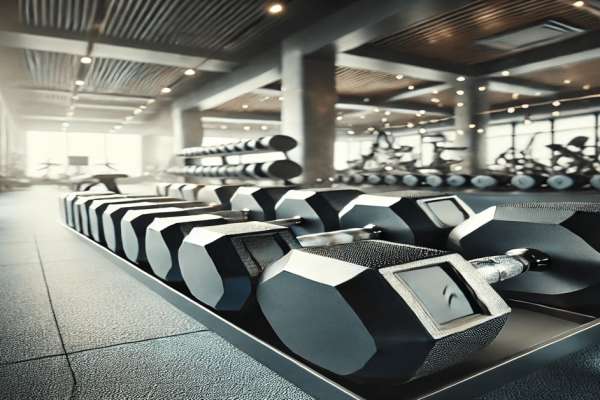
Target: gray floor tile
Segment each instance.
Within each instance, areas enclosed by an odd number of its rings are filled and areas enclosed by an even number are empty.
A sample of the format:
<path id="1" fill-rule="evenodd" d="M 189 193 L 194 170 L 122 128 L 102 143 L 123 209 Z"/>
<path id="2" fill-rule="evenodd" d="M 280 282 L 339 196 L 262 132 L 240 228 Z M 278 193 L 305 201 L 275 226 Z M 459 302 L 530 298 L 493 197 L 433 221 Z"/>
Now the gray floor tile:
<path id="1" fill-rule="evenodd" d="M 53 399 L 51 400 L 69 399 L 73 388 L 73 380 L 65 356 L 57 356 L 55 357 L 47 358 L 5 365 L 0 365 L 0 399 L 5 400 L 42 400 Z"/>
<path id="2" fill-rule="evenodd" d="M 9 229 L 4 228 L 4 224 L 2 230 L 0 230 L 0 244 L 11 243 L 31 243 L 36 242 L 32 231 L 24 231 Z"/>
<path id="3" fill-rule="evenodd" d="M 69 355 L 77 381 L 76 398 L 83 399 L 109 398 L 114 399 L 195 399 L 211 400 L 234 399 L 259 399 L 296 400 L 312 398 L 301 390 L 211 332 L 204 332 L 88 351 Z"/>
<path id="4" fill-rule="evenodd" d="M 101 256 L 97 254 L 84 244 L 75 238 L 63 238 L 63 240 L 52 241 L 50 240 L 46 241 L 42 240 L 37 243 L 41 259 L 43 263 L 74 260 L 83 260 L 93 258 L 100 258 Z"/>
<path id="5" fill-rule="evenodd" d="M 7 363 L 63 353 L 62 347 L 50 305 L 40 265 L 36 263 L 11 267 L 0 267 L 0 364 Z"/>
<path id="6" fill-rule="evenodd" d="M 0 266 L 7 266 L 21 264 L 30 264 L 39 262 L 39 259 L 36 246 L 34 242 L 29 243 L 4 243 L 0 244 Z"/>
<path id="7" fill-rule="evenodd" d="M 120 270 L 109 261 L 101 259 L 84 260 L 44 263 L 53 304 L 67 352 L 75 351 L 201 330 L 206 328 L 174 307 L 136 280 Z"/>
<path id="8" fill-rule="evenodd" d="M 600 396 L 600 342 L 552 363 L 547 367 L 501 387 L 487 394 L 477 398 L 477 400 L 512 400 L 533 399 L 556 400 L 597 400 Z"/>

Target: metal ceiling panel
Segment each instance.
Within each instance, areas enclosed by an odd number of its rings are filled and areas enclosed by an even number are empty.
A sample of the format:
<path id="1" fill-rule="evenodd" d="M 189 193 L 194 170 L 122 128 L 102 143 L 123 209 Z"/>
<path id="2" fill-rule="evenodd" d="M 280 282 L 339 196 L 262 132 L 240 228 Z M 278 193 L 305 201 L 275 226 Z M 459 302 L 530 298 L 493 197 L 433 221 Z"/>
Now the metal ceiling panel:
<path id="1" fill-rule="evenodd" d="M 245 94 L 214 109 L 223 112 L 246 113 L 280 113 L 281 106 L 281 102 L 277 96 L 267 96 L 255 94 Z"/>
<path id="2" fill-rule="evenodd" d="M 404 77 L 398 80 L 395 75 L 374 71 L 361 70 L 342 67 L 337 67 L 335 76 L 336 82 L 336 89 L 339 95 L 346 96 L 370 96 L 374 97 L 385 96 L 390 96 L 408 88 L 410 86 L 416 86 L 425 83 L 424 81 L 408 77 Z"/>
<path id="3" fill-rule="evenodd" d="M 67 54 L 37 51 L 33 50 L 23 50 L 23 54 L 25 66 L 32 79 L 34 87 L 46 89 L 63 89 L 68 90 L 73 88 L 79 65 L 79 57 Z"/>
<path id="4" fill-rule="evenodd" d="M 600 59 L 576 64 L 563 65 L 563 66 L 546 70 L 545 71 L 519 75 L 518 77 L 524 79 L 544 84 L 560 86 L 562 91 L 567 92 L 587 90 L 600 87 Z"/>
<path id="5" fill-rule="evenodd" d="M 506 52 L 474 44 L 476 41 L 528 27 L 549 19 L 554 19 L 585 30 L 596 30 L 600 28 L 600 16 L 584 7 L 578 8 L 573 6 L 571 2 L 552 0 L 477 0 L 444 14 L 439 15 L 383 38 L 373 41 L 370 45 L 398 53 L 416 54 L 464 64 L 475 64 L 503 57 Z"/>

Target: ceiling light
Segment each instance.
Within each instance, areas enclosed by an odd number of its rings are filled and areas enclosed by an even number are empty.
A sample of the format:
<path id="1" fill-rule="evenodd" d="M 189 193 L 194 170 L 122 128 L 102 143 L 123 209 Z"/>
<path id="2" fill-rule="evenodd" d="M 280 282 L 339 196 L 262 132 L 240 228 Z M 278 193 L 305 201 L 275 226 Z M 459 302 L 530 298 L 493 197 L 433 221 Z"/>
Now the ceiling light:
<path id="1" fill-rule="evenodd" d="M 69 127 L 69 123 L 65 122 L 63 124 L 62 122 L 62 127 L 66 128 Z"/>
<path id="2" fill-rule="evenodd" d="M 390 114 L 391 116 L 391 112 L 389 111 L 385 111 L 384 114 L 385 115 L 389 116 Z"/>
<path id="3" fill-rule="evenodd" d="M 515 112 L 515 108 L 511 107 L 507 109 L 508 114 L 509 113 L 513 113 Z"/>
<path id="4" fill-rule="evenodd" d="M 118 130 L 122 128 L 122 125 L 115 125 L 113 128 L 116 130 Z"/>
<path id="5" fill-rule="evenodd" d="M 408 128 L 413 128 L 414 126 L 414 124 L 409 122 L 407 125 Z"/>
<path id="6" fill-rule="evenodd" d="M 127 121 L 129 121 L 133 120 L 134 117 L 132 116 L 128 116 L 124 119 Z"/>
<path id="7" fill-rule="evenodd" d="M 412 86 L 408 86 L 408 90 L 414 90 L 415 87 L 411 85 Z"/>
<path id="8" fill-rule="evenodd" d="M 143 112 L 143 110 L 139 108 L 137 110 L 136 108 L 133 112 L 134 115 L 137 115 Z"/>
<path id="9" fill-rule="evenodd" d="M 192 76 L 196 74 L 196 71 L 193 69 L 188 69 L 183 73 L 188 76 Z"/>
<path id="10" fill-rule="evenodd" d="M 537 92 L 536 91 L 535 96 L 541 96 L 542 93 L 541 92 Z"/>
<path id="11" fill-rule="evenodd" d="M 432 123 L 436 123 L 440 121 L 437 119 L 432 119 L 428 122 Z"/>
<path id="12" fill-rule="evenodd" d="M 419 112 L 420 114 L 424 114 L 427 112 L 424 110 L 420 110 Z"/>
<path id="13" fill-rule="evenodd" d="M 380 110 L 379 108 L 375 108 L 373 111 L 377 113 L 381 111 Z"/>
<path id="14" fill-rule="evenodd" d="M 82 86 L 86 83 L 82 80 L 76 80 L 75 83 L 78 86 Z"/>
<path id="15" fill-rule="evenodd" d="M 438 90 L 434 90 L 433 89 L 432 94 L 437 94 L 440 92 Z"/>
<path id="16" fill-rule="evenodd" d="M 420 128 L 418 132 L 421 134 L 425 134 L 427 132 L 425 128 Z"/>
<path id="17" fill-rule="evenodd" d="M 365 102 L 369 102 L 370 100 L 370 98 L 364 98 L 363 101 Z"/>
<path id="18" fill-rule="evenodd" d="M 147 109 L 147 106 L 145 105 L 140 105 L 139 108 L 143 110 Z"/>
<path id="19" fill-rule="evenodd" d="M 387 122 L 389 120 L 386 118 L 382 118 L 381 122 L 382 120 L 382 124 L 383 123 Z"/>
<path id="20" fill-rule="evenodd" d="M 81 58 L 80 61 L 83 64 L 90 64 L 92 61 L 93 60 L 89 57 L 85 56 Z"/>
<path id="21" fill-rule="evenodd" d="M 251 127 L 249 126 L 244 126 L 243 129 L 247 131 L 251 129 Z"/>
<path id="22" fill-rule="evenodd" d="M 553 113 L 552 111 L 552 116 L 556 116 L 555 117 L 560 115 L 560 112 L 558 111 L 554 111 Z"/>
<path id="23" fill-rule="evenodd" d="M 551 104 L 556 107 L 557 107 L 561 105 L 560 101 L 555 101 Z"/>
<path id="24" fill-rule="evenodd" d="M 590 86 L 591 85 L 587 84 L 583 86 L 584 91 L 585 90 L 589 90 L 590 88 Z"/>
<path id="25" fill-rule="evenodd" d="M 460 76 L 455 79 L 460 82 L 461 82 L 466 80 L 467 79 L 463 76 Z"/>
<path id="26" fill-rule="evenodd" d="M 376 129 L 374 127 L 370 127 L 369 126 L 368 131 L 373 131 Z"/>
<path id="27" fill-rule="evenodd" d="M 285 97 L 281 96 L 277 98 L 279 99 L 278 100 L 282 101 L 285 99 L 283 98 Z"/>
<path id="28" fill-rule="evenodd" d="M 481 86 L 477 89 L 480 91 L 485 91 L 486 89 L 486 87 L 485 86 Z"/>
<path id="29" fill-rule="evenodd" d="M 511 73 L 507 70 L 503 71 L 501 73 L 502 76 L 509 76 L 510 74 Z"/>
<path id="30" fill-rule="evenodd" d="M 269 14 L 280 14 L 283 10 L 284 9 L 282 4 L 278 3 L 274 3 L 269 6 L 268 9 Z"/>
<path id="31" fill-rule="evenodd" d="M 423 125 L 428 123 L 428 121 L 421 121 L 418 123 Z"/>
<path id="32" fill-rule="evenodd" d="M 570 79 L 566 79 L 562 82 L 565 84 L 570 84 L 571 82 L 571 80 Z"/>
<path id="33" fill-rule="evenodd" d="M 464 91 L 462 90 L 457 90 L 456 93 L 458 95 L 464 95 Z"/>
<path id="34" fill-rule="evenodd" d="M 523 104 L 521 107 L 525 109 L 529 108 L 529 104 Z"/>
<path id="35" fill-rule="evenodd" d="M 227 127 L 226 125 L 222 125 L 221 124 L 220 129 L 224 130 L 228 128 Z"/>
<path id="36" fill-rule="evenodd" d="M 396 79 L 399 80 L 403 79 L 405 77 L 402 75 L 396 75 Z"/>
<path id="37" fill-rule="evenodd" d="M 72 96 L 71 99 L 75 100 L 75 101 L 79 99 L 79 96 Z"/>
<path id="38" fill-rule="evenodd" d="M 341 116 L 337 116 L 336 119 L 338 121 L 340 121 L 344 118 Z"/>
<path id="39" fill-rule="evenodd" d="M 438 103 L 441 101 L 437 98 L 433 98 L 432 97 L 431 102 Z"/>
<path id="40" fill-rule="evenodd" d="M 476 126 L 475 124 L 474 124 L 469 124 L 468 127 L 472 129 L 477 127 Z"/>
<path id="41" fill-rule="evenodd" d="M 268 127 L 264 125 L 262 127 L 261 125 L 261 130 L 265 131 L 268 130 Z"/>
<path id="42" fill-rule="evenodd" d="M 464 103 L 463 102 L 459 102 L 458 104 L 457 102 L 457 107 L 463 107 L 464 105 Z"/>
<path id="43" fill-rule="evenodd" d="M 346 132 L 350 135 L 354 135 L 356 133 L 354 131 L 350 130 L 349 130 Z"/>
<path id="44" fill-rule="evenodd" d="M 171 92 L 171 88 L 167 87 L 165 87 L 161 89 L 161 93 L 166 94 L 166 93 L 170 93 Z"/>
<path id="45" fill-rule="evenodd" d="M 532 122 L 529 116 L 527 116 L 524 120 L 524 124 L 527 125 L 533 124 L 532 123 Z"/>
<path id="46" fill-rule="evenodd" d="M 148 105 L 152 104 L 157 100 L 153 99 L 149 99 L 147 102 Z"/>
<path id="47" fill-rule="evenodd" d="M 241 106 L 244 110 L 245 109 L 249 108 L 249 106 L 245 104 Z"/>
<path id="48" fill-rule="evenodd" d="M 512 99 L 517 100 L 519 98 L 519 94 L 517 93 L 513 93 L 512 95 Z"/>
<path id="49" fill-rule="evenodd" d="M 463 135 L 464 133 L 464 131 L 462 130 L 457 130 L 456 133 L 460 135 Z"/>
<path id="50" fill-rule="evenodd" d="M 481 133 L 480 134 L 484 132 L 484 129 L 481 129 L 481 128 L 477 130 L 477 133 Z"/>
<path id="51" fill-rule="evenodd" d="M 415 116 L 420 117 L 421 117 L 421 114 L 417 112 L 415 115 Z"/>
<path id="52" fill-rule="evenodd" d="M 578 7 L 583 7 L 581 6 L 585 5 L 584 1 L 577 1 L 573 3 L 573 6 Z"/>
<path id="53" fill-rule="evenodd" d="M 366 118 L 363 114 L 362 116 L 361 114 L 360 119 L 365 119 Z"/>

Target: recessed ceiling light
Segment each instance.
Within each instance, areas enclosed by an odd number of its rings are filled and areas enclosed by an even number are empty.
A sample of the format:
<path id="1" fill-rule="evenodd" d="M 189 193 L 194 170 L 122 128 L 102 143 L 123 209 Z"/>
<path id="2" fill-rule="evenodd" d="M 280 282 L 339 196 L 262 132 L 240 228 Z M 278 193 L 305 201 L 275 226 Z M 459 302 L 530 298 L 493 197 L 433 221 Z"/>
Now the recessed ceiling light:
<path id="1" fill-rule="evenodd" d="M 537 92 L 536 91 L 535 96 L 541 96 L 542 93 L 541 92 Z"/>
<path id="2" fill-rule="evenodd" d="M 143 110 L 147 109 L 147 106 L 145 105 L 140 105 L 139 108 Z"/>
<path id="3" fill-rule="evenodd" d="M 529 116 L 527 116 L 524 120 L 524 124 L 527 125 L 533 124 L 532 123 L 532 122 Z"/>
<path id="4" fill-rule="evenodd" d="M 350 130 L 349 130 L 346 132 L 350 135 L 354 135 L 356 133 L 354 131 Z"/>
<path id="5" fill-rule="evenodd" d="M 282 101 L 285 99 L 283 98 L 285 97 L 281 96 L 277 98 L 279 99 L 278 100 Z"/>
<path id="6" fill-rule="evenodd" d="M 525 109 L 529 108 L 529 104 L 523 104 L 521 107 Z"/>
<path id="7" fill-rule="evenodd" d="M 418 123 L 423 125 L 428 123 L 428 121 L 421 121 Z"/>
<path id="8" fill-rule="evenodd" d="M 370 100 L 370 98 L 366 97 L 368 98 L 364 98 L 363 101 L 365 102 L 369 102 Z"/>
<path id="9" fill-rule="evenodd" d="M 375 108 L 373 111 L 377 113 L 381 111 L 380 110 L 379 108 Z"/>
<path id="10" fill-rule="evenodd" d="M 165 93 L 163 94 L 169 93 L 171 92 L 171 88 L 167 87 L 165 87 L 161 89 L 161 93 Z"/>
<path id="11" fill-rule="evenodd" d="M 511 107 L 507 109 L 508 114 L 509 113 L 513 113 L 515 112 L 515 108 Z"/>
<path id="12" fill-rule="evenodd" d="M 462 90 L 457 90 L 456 93 L 458 95 L 464 95 L 464 91 Z"/>
<path id="13" fill-rule="evenodd" d="M 581 6 L 585 5 L 584 1 L 577 1 L 573 3 L 573 6 L 578 7 L 583 7 Z"/>
<path id="14" fill-rule="evenodd" d="M 464 105 L 464 103 L 463 102 L 459 102 L 458 104 L 457 102 L 457 107 L 463 107 Z"/>
<path id="15" fill-rule="evenodd" d="M 410 86 L 408 86 L 408 90 L 414 90 L 415 87 L 412 85 Z"/>
<path id="16" fill-rule="evenodd" d="M 589 90 L 591 86 L 588 84 L 587 84 L 583 86 L 584 91 L 585 90 Z"/>
<path id="17" fill-rule="evenodd" d="M 437 94 L 440 92 L 438 90 L 434 90 L 433 89 L 432 94 Z"/>
<path id="18" fill-rule="evenodd" d="M 409 128 L 413 128 L 414 126 L 414 124 L 409 122 L 408 124 L 407 122 L 407 127 Z"/>
<path id="19" fill-rule="evenodd" d="M 456 133 L 460 135 L 463 135 L 464 133 L 464 131 L 462 130 L 457 130 Z"/>
<path id="20" fill-rule="evenodd" d="M 86 83 L 82 80 L 76 80 L 75 83 L 78 86 L 82 86 Z"/>
<path id="21" fill-rule="evenodd" d="M 419 112 L 420 114 L 424 114 L 427 112 L 424 110 L 420 110 Z"/>
<path id="22" fill-rule="evenodd" d="M 192 76 L 196 74 L 196 71 L 193 69 L 188 69 L 183 73 L 188 76 Z"/>
<path id="23" fill-rule="evenodd" d="M 122 128 L 122 125 L 115 125 L 113 128 L 116 130 L 118 130 Z"/>
<path id="24" fill-rule="evenodd" d="M 127 121 L 129 121 L 133 120 L 134 117 L 132 116 L 128 116 L 124 119 Z"/>
<path id="25" fill-rule="evenodd" d="M 244 126 L 243 129 L 247 131 L 251 129 L 251 127 L 249 126 Z"/>
<path id="26" fill-rule="evenodd" d="M 484 129 L 481 129 L 481 128 L 477 130 L 477 133 L 483 133 L 484 131 Z"/>
<path id="27" fill-rule="evenodd" d="M 472 129 L 476 127 L 476 125 L 474 124 L 469 124 L 468 127 Z"/>
<path id="28" fill-rule="evenodd" d="M 226 125 L 222 125 L 221 124 L 220 129 L 224 130 L 228 128 L 227 127 Z"/>
<path id="29" fill-rule="evenodd" d="M 360 119 L 365 119 L 366 118 L 363 114 L 362 116 L 361 114 Z"/>
<path id="30" fill-rule="evenodd" d="M 562 82 L 565 84 L 570 84 L 571 82 L 571 80 L 570 79 L 566 79 Z"/>
<path id="31" fill-rule="evenodd" d="M 268 127 L 264 125 L 262 127 L 261 125 L 261 130 L 265 130 L 264 131 L 268 130 Z"/>
<path id="32" fill-rule="evenodd" d="M 513 93 L 512 95 L 512 99 L 517 100 L 519 98 L 519 94 L 517 93 Z"/>
<path id="33" fill-rule="evenodd" d="M 441 101 L 437 98 L 433 98 L 432 97 L 431 102 L 438 103 Z"/>
<path id="34" fill-rule="evenodd" d="M 463 76 L 460 76 L 455 79 L 460 82 L 461 82 L 466 80 L 467 79 Z"/>
<path id="35" fill-rule="evenodd" d="M 147 102 L 148 105 L 152 104 L 157 100 L 153 99 L 149 99 Z"/>
<path id="36" fill-rule="evenodd" d="M 249 108 L 249 106 L 245 104 L 241 106 L 244 110 L 245 109 Z"/>
<path id="37" fill-rule="evenodd" d="M 420 134 L 423 134 L 427 132 L 425 128 L 420 128 L 419 131 Z"/>
<path id="38" fill-rule="evenodd" d="M 368 129 L 369 131 L 373 131 L 376 129 L 373 127 L 369 127 Z"/>
<path id="39" fill-rule="evenodd" d="M 284 11 L 284 9 L 283 5 L 279 3 L 275 3 L 268 6 L 268 10 L 269 14 L 274 14 L 272 15 L 279 14 Z"/>
<path id="40" fill-rule="evenodd" d="M 552 116 L 559 116 L 560 114 L 560 112 L 558 111 L 554 111 L 553 113 L 552 111 Z"/>
<path id="41" fill-rule="evenodd" d="M 81 58 L 80 61 L 83 64 L 90 64 L 92 62 L 92 58 L 85 56 Z"/>
<path id="42" fill-rule="evenodd" d="M 338 121 L 340 121 L 344 118 L 341 116 L 337 116 L 336 119 Z"/>
<path id="43" fill-rule="evenodd" d="M 503 71 L 501 73 L 502 76 L 509 76 L 510 74 L 511 73 L 507 70 Z"/>
<path id="44" fill-rule="evenodd" d="M 388 116 L 392 114 L 391 113 L 390 111 L 385 111 L 384 114 Z"/>
<path id="45" fill-rule="evenodd" d="M 136 108 L 133 112 L 134 115 L 141 114 L 139 113 L 143 112 L 143 110 L 139 108 L 137 110 Z"/>
<path id="46" fill-rule="evenodd" d="M 557 107 L 561 105 L 560 101 L 555 101 L 551 104 L 556 107 Z"/>
<path id="47" fill-rule="evenodd" d="M 382 124 L 383 123 L 387 122 L 389 120 L 386 118 L 382 118 L 381 122 L 382 120 Z"/>
<path id="48" fill-rule="evenodd" d="M 402 75 L 396 75 L 396 79 L 399 80 L 403 79 L 405 77 Z"/>
<path id="49" fill-rule="evenodd" d="M 486 87 L 485 86 L 481 86 L 477 89 L 480 91 L 485 91 L 486 89 Z"/>

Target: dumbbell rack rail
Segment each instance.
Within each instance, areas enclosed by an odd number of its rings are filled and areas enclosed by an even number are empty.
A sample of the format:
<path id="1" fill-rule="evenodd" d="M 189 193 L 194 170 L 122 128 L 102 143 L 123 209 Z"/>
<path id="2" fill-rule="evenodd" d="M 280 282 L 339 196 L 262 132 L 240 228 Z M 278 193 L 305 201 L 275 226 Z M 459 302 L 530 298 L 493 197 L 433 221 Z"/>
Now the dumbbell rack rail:
<path id="1" fill-rule="evenodd" d="M 395 399 L 401 400 L 416 399 L 438 400 L 445 399 L 471 399 L 491 391 L 498 387 L 535 371 L 558 359 L 577 351 L 600 340 L 600 318 L 519 301 L 507 301 L 513 310 L 506 325 L 496 340 L 481 352 L 462 363 L 438 373 L 401 385 L 393 386 L 389 385 L 359 384 L 310 365 L 289 351 L 277 338 L 264 319 L 232 317 L 226 313 L 215 312 L 193 298 L 183 285 L 172 285 L 154 277 L 148 269 L 129 261 L 59 221 L 56 221 L 82 241 L 180 310 L 195 319 L 232 344 L 317 399 L 337 400 L 358 399 L 374 400 Z"/>

